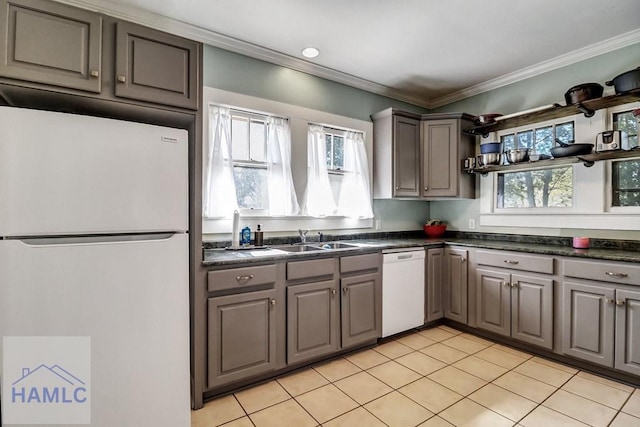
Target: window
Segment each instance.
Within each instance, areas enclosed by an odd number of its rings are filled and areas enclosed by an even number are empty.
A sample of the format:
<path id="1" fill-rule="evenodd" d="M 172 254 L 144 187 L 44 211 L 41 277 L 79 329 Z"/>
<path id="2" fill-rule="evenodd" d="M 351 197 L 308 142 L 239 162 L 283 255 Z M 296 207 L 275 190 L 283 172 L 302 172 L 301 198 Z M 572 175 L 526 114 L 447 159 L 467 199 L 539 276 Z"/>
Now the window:
<path id="1" fill-rule="evenodd" d="M 233 164 L 233 171 L 236 190 L 237 204 L 240 209 L 267 210 L 269 206 L 268 200 L 266 149 L 266 117 L 231 110 L 231 140 Z"/>
<path id="2" fill-rule="evenodd" d="M 612 206 L 623 207 L 640 206 L 640 159 L 634 159 L 630 160 L 612 161 Z"/>
<path id="3" fill-rule="evenodd" d="M 638 121 L 639 119 L 634 116 L 632 111 L 625 111 L 623 112 L 615 113 L 614 112 L 612 116 L 613 120 L 613 129 L 623 131 L 627 133 L 629 138 L 629 143 L 631 147 L 638 147 Z"/>
<path id="4" fill-rule="evenodd" d="M 358 131 L 342 130 L 320 125 L 309 125 L 308 134 L 308 177 L 303 208 L 303 212 L 312 216 L 321 216 L 336 215 L 360 218 L 369 218 L 373 217 L 369 179 L 368 161 L 364 141 L 364 134 Z"/>
<path id="5" fill-rule="evenodd" d="M 550 155 L 550 150 L 555 144 L 555 138 L 559 139 L 564 142 L 572 142 L 574 139 L 574 121 L 560 124 L 527 130 L 523 130 L 513 134 L 502 135 L 500 139 L 505 150 L 520 148 L 528 148 L 540 154 Z"/>
<path id="6" fill-rule="evenodd" d="M 563 208 L 572 206 L 573 192 L 573 169 L 571 165 L 566 167 L 503 173 L 498 173 L 497 198 L 497 208 L 539 208 L 554 207 Z"/>
<path id="7" fill-rule="evenodd" d="M 203 216 L 209 218 L 229 218 L 235 209 L 240 209 L 244 215 L 253 214 L 276 216 L 296 215 L 299 211 L 290 168 L 291 160 L 291 142 L 289 126 L 287 119 L 213 105 L 209 105 L 209 120 L 208 152 L 203 189 Z"/>

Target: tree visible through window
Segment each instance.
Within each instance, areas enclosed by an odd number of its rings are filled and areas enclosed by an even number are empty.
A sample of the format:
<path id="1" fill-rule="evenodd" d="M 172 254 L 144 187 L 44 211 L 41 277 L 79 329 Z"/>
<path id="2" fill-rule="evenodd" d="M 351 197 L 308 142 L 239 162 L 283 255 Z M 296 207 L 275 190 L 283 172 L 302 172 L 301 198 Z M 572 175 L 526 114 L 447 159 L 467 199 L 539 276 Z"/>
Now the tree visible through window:
<path id="1" fill-rule="evenodd" d="M 573 191 L 573 167 L 569 167 L 502 173 L 498 174 L 497 208 L 529 208 L 552 207 L 572 207 Z"/>
<path id="2" fill-rule="evenodd" d="M 266 149 L 266 128 L 264 119 L 245 114 L 232 112 L 232 124 L 231 131 L 233 166 L 234 178 L 236 189 L 238 207 L 242 209 L 265 210 L 269 208 L 268 203 Z"/>
<path id="3" fill-rule="evenodd" d="M 631 160 L 617 161 L 612 163 L 612 206 L 628 207 L 631 206 L 640 206 L 640 159 L 633 159 Z"/>

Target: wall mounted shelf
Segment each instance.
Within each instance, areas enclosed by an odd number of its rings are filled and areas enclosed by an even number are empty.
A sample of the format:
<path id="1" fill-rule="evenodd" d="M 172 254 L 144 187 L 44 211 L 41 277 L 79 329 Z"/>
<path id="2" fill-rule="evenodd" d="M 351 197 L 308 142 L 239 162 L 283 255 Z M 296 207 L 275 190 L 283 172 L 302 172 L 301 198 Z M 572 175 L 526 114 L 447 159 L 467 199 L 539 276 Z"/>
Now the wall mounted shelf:
<path id="1" fill-rule="evenodd" d="M 581 103 L 564 106 L 555 104 L 549 108 L 525 113 L 487 124 L 469 129 L 467 132 L 473 135 L 481 135 L 486 138 L 490 133 L 505 129 L 513 128 L 530 124 L 583 113 L 587 117 L 591 117 L 598 110 L 628 103 L 634 102 L 640 100 L 640 89 L 634 89 L 634 90 L 624 93 L 607 96 L 586 101 Z"/>
<path id="2" fill-rule="evenodd" d="M 582 162 L 587 167 L 591 167 L 596 161 L 640 157 L 640 149 L 626 151 L 613 151 L 601 153 L 595 153 L 586 155 L 565 157 L 545 160 L 541 160 L 534 162 L 524 162 L 507 165 L 494 165 L 464 170 L 467 172 L 480 174 L 484 176 L 491 172 L 496 172 L 500 171 L 511 172 L 526 170 L 530 170 L 553 166 L 554 167 L 578 163 Z"/>

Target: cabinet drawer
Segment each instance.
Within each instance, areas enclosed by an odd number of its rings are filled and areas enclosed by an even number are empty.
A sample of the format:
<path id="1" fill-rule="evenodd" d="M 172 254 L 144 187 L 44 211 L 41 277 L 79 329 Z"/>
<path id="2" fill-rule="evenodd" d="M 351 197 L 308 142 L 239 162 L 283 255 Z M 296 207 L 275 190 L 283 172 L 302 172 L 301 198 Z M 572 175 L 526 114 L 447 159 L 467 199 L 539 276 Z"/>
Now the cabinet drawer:
<path id="1" fill-rule="evenodd" d="M 287 264 L 287 280 L 293 280 L 326 276 L 332 276 L 334 273 L 335 264 L 333 258 L 301 261 L 289 262 Z"/>
<path id="2" fill-rule="evenodd" d="M 510 252 L 494 251 L 486 251 L 480 250 L 476 252 L 477 264 L 506 268 L 514 270 L 530 271 L 549 274 L 553 274 L 553 258 L 549 257 L 532 255 L 527 255 Z"/>
<path id="3" fill-rule="evenodd" d="M 381 261 L 380 254 L 375 252 L 374 254 L 370 254 L 350 256 L 340 257 L 340 273 L 347 273 L 366 270 L 379 269 Z"/>
<path id="4" fill-rule="evenodd" d="M 261 266 L 212 271 L 208 272 L 208 292 L 252 286 L 271 284 L 275 283 L 276 279 L 276 265 Z"/>
<path id="5" fill-rule="evenodd" d="M 631 264 L 621 263 L 601 262 L 589 260 L 589 261 L 565 259 L 562 264 L 564 276 L 616 283 L 625 284 L 640 285 L 640 267 Z"/>

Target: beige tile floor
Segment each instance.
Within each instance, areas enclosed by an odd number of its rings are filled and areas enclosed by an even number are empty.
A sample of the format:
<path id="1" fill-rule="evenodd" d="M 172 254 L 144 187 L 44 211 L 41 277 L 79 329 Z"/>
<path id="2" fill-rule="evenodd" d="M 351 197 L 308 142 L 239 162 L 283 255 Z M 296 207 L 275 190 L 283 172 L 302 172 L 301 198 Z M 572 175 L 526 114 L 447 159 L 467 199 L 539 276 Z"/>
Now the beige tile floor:
<path id="1" fill-rule="evenodd" d="M 640 390 L 535 356 L 444 326 L 439 326 L 403 336 L 375 347 L 305 369 L 240 392 L 208 402 L 203 409 L 192 412 L 192 427 L 211 427 L 223 425 L 229 427 L 288 427 L 325 426 L 329 427 L 422 426 L 436 427 L 453 426 L 493 427 L 508 426 L 528 427 L 583 426 L 640 427 Z"/>

